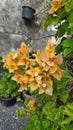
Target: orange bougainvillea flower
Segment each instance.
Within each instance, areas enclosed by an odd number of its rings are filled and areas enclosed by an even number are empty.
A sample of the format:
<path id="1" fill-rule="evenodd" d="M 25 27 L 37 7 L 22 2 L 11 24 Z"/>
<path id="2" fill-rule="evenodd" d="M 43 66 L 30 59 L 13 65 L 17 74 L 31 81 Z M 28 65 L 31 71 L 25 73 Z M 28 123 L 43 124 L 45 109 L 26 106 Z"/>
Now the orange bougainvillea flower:
<path id="1" fill-rule="evenodd" d="M 34 68 L 30 68 L 30 69 L 26 71 L 26 73 L 29 77 L 29 80 L 31 91 L 33 91 L 39 88 L 39 84 L 41 84 L 41 80 L 38 79 L 42 76 L 40 76 L 42 73 L 42 69 L 40 67 L 36 67 Z"/>
<path id="2" fill-rule="evenodd" d="M 56 47 L 51 40 L 48 40 L 48 42 L 45 48 L 45 54 L 50 58 L 52 58 L 55 54 L 55 49 Z"/>
<path id="3" fill-rule="evenodd" d="M 41 55 L 40 49 L 39 51 L 38 49 L 35 55 L 34 53 L 35 59 L 36 57 L 36 62 L 41 66 L 42 66 Z"/>
<path id="4" fill-rule="evenodd" d="M 62 5 L 63 0 L 54 0 L 49 4 L 51 4 L 51 8 L 48 12 L 49 14 L 53 14 L 59 11 Z"/>
<path id="5" fill-rule="evenodd" d="M 35 55 L 37 63 L 38 61 L 39 67 L 40 65 L 43 69 L 43 71 L 48 71 L 50 66 L 53 66 L 54 64 L 53 60 L 52 59 L 55 55 L 55 48 L 56 46 L 50 41 L 52 40 L 49 40 L 45 48 L 44 52 L 42 52 L 42 53 L 38 50 L 36 54 Z"/>
<path id="6" fill-rule="evenodd" d="M 49 58 L 51 58 L 55 56 L 55 47 L 56 47 L 52 42 L 51 40 L 48 40 L 48 42 L 44 50 L 45 51 L 41 53 L 39 49 L 35 55 L 36 59 L 36 61 L 40 64 L 42 64 L 41 60 L 42 61 L 44 62 L 49 60 Z"/>
<path id="7" fill-rule="evenodd" d="M 25 90 L 28 82 L 28 76 L 26 75 L 16 74 L 12 77 L 12 81 L 13 80 L 20 84 L 20 87 L 18 91 L 20 91 L 20 92 L 24 90 L 24 88 Z"/>
<path id="8" fill-rule="evenodd" d="M 21 43 L 21 47 L 17 49 L 18 57 L 23 58 L 21 57 L 25 58 L 29 51 L 29 46 L 27 45 L 23 42 Z"/>
<path id="9" fill-rule="evenodd" d="M 58 80 L 61 80 L 62 76 L 62 75 L 64 71 L 58 67 L 57 66 L 57 70 L 51 75 Z"/>
<path id="10" fill-rule="evenodd" d="M 26 71 L 26 75 L 27 74 L 34 77 L 38 76 L 41 72 L 42 74 L 42 69 L 39 67 L 34 67 L 36 68 L 31 68 Z"/>
<path id="11" fill-rule="evenodd" d="M 42 84 L 40 86 L 39 90 L 39 94 L 45 93 L 51 96 L 52 96 L 53 92 L 53 88 L 52 85 L 53 87 L 53 82 L 50 77 L 51 76 L 46 75 L 43 77 Z"/>
<path id="12" fill-rule="evenodd" d="M 35 100 L 30 100 L 27 105 L 28 107 L 33 108 L 34 107 L 36 103 Z"/>
<path id="13" fill-rule="evenodd" d="M 36 105 L 35 107 L 36 103 L 35 100 L 30 100 L 27 105 L 27 107 L 26 112 L 28 116 L 31 116 L 32 115 L 32 111 L 31 113 L 32 109 L 35 110 L 36 109 Z"/>
<path id="14" fill-rule="evenodd" d="M 15 53 L 11 52 L 9 53 L 9 57 L 5 58 L 4 59 L 3 63 L 4 61 L 4 67 L 6 67 L 7 66 L 9 70 L 10 73 L 16 71 L 14 70 L 18 70 L 18 65 L 16 61 L 16 59 L 14 59 L 14 54 Z"/>
<path id="15" fill-rule="evenodd" d="M 63 58 L 61 54 L 59 54 L 55 56 L 54 59 L 55 64 L 59 64 L 58 65 L 62 64 L 63 60 Z"/>
<path id="16" fill-rule="evenodd" d="M 62 55 L 58 54 L 60 55 L 55 56 L 51 59 L 50 59 L 53 63 L 51 66 L 49 63 L 50 68 L 49 66 L 49 73 L 51 74 L 56 72 L 58 67 L 59 67 L 60 63 L 61 65 L 63 60 Z"/>
<path id="17" fill-rule="evenodd" d="M 62 76 L 63 71 L 61 70 L 63 69 L 60 69 L 59 65 L 62 64 L 63 60 L 62 56 L 59 54 L 60 55 L 54 56 L 53 60 L 52 58 L 54 64 L 52 65 L 54 66 L 50 66 L 49 69 L 49 74 L 56 78 L 58 80 L 60 80 Z"/>
<path id="18" fill-rule="evenodd" d="M 53 86 L 53 83 L 48 73 L 48 76 L 46 73 L 42 72 L 43 73 L 39 75 L 34 78 L 30 84 L 30 88 L 32 92 L 33 91 L 37 89 L 39 89 L 39 94 L 45 93 L 49 95 L 52 95 L 53 91 L 52 84 Z"/>
<path id="19" fill-rule="evenodd" d="M 24 43 L 21 43 L 21 47 L 18 49 L 17 50 L 17 56 L 16 54 L 18 61 L 18 65 L 20 66 L 21 65 L 25 65 L 26 63 L 29 64 L 29 58 L 27 56 L 29 51 L 29 47 Z"/>
<path id="20" fill-rule="evenodd" d="M 29 48 L 29 46 L 24 43 L 22 43 L 20 48 L 18 49 L 17 50 L 17 54 L 16 52 L 15 56 L 17 59 L 18 66 L 23 66 L 23 65 L 27 68 L 35 64 L 35 63 L 34 59 L 30 59 L 28 56 Z"/>

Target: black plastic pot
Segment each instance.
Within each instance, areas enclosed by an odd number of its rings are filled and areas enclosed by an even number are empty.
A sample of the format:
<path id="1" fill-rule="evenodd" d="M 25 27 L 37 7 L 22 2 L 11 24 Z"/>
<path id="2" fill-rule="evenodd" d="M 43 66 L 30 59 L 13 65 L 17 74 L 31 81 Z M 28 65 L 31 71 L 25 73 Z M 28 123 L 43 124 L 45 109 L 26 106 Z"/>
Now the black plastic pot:
<path id="1" fill-rule="evenodd" d="M 0 99 L 6 107 L 8 107 L 13 106 L 16 102 L 16 97 L 13 97 L 9 98 L 0 98 Z"/>
<path id="2" fill-rule="evenodd" d="M 32 8 L 28 6 L 22 6 L 22 17 L 25 21 L 29 22 L 33 21 L 35 16 L 34 15 L 35 11 L 36 13 L 35 9 Z"/>

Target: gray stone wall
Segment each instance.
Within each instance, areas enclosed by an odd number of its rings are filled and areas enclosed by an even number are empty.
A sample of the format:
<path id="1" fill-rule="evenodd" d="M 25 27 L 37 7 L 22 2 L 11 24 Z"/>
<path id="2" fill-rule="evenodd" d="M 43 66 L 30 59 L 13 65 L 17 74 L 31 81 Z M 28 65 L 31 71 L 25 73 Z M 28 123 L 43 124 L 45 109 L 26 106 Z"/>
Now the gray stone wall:
<path id="1" fill-rule="evenodd" d="M 41 49 L 41 51 L 44 47 L 49 37 L 45 38 L 39 38 L 48 35 L 50 35 L 50 32 L 47 32 L 47 30 L 43 31 L 45 32 L 42 31 L 43 19 L 47 13 L 46 14 L 47 10 L 44 13 L 43 9 L 47 4 L 48 6 L 47 1 L 47 0 L 44 1 L 44 4 L 42 4 L 41 0 L 35 0 L 31 1 L 27 0 L 0 0 L 0 56 L 3 55 L 7 55 L 9 51 L 13 51 L 18 47 L 19 47 L 22 41 L 23 41 L 27 44 L 30 44 L 30 51 L 35 51 L 37 49 Z M 31 25 L 27 25 L 25 24 L 23 19 L 22 18 L 22 6 L 24 5 L 28 5 L 33 7 L 34 9 L 35 7 L 36 13 L 37 13 L 36 18 L 33 24 Z M 38 20 L 40 23 L 40 24 L 38 27 L 37 22 Z M 42 12 L 39 11 L 42 9 Z"/>

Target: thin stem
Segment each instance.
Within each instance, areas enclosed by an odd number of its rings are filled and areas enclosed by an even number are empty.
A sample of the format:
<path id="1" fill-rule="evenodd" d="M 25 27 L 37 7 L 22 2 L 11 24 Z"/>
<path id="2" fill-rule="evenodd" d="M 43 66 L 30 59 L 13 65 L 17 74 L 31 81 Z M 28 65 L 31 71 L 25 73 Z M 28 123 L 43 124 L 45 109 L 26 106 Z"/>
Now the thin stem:
<path id="1" fill-rule="evenodd" d="M 73 56 L 66 56 L 62 58 L 68 59 L 69 58 L 73 58 Z"/>
<path id="2" fill-rule="evenodd" d="M 30 39 L 33 40 L 39 40 L 45 38 L 55 36 L 53 35 L 46 35 L 48 36 L 38 37 L 40 38 Z"/>

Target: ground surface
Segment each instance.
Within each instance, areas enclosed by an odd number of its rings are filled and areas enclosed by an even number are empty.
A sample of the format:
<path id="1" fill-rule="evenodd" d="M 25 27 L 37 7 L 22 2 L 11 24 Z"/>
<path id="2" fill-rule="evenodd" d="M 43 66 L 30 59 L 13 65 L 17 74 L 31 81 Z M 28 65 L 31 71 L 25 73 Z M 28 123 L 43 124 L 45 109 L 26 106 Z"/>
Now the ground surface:
<path id="1" fill-rule="evenodd" d="M 9 107 L 5 107 L 4 105 L 0 104 L 0 130 L 22 130 L 25 125 L 27 122 L 27 117 L 23 118 L 25 119 L 19 118 L 18 118 L 16 114 L 16 110 L 19 108 L 23 108 L 24 109 L 23 105 L 21 103 L 17 103 L 13 106 Z"/>

